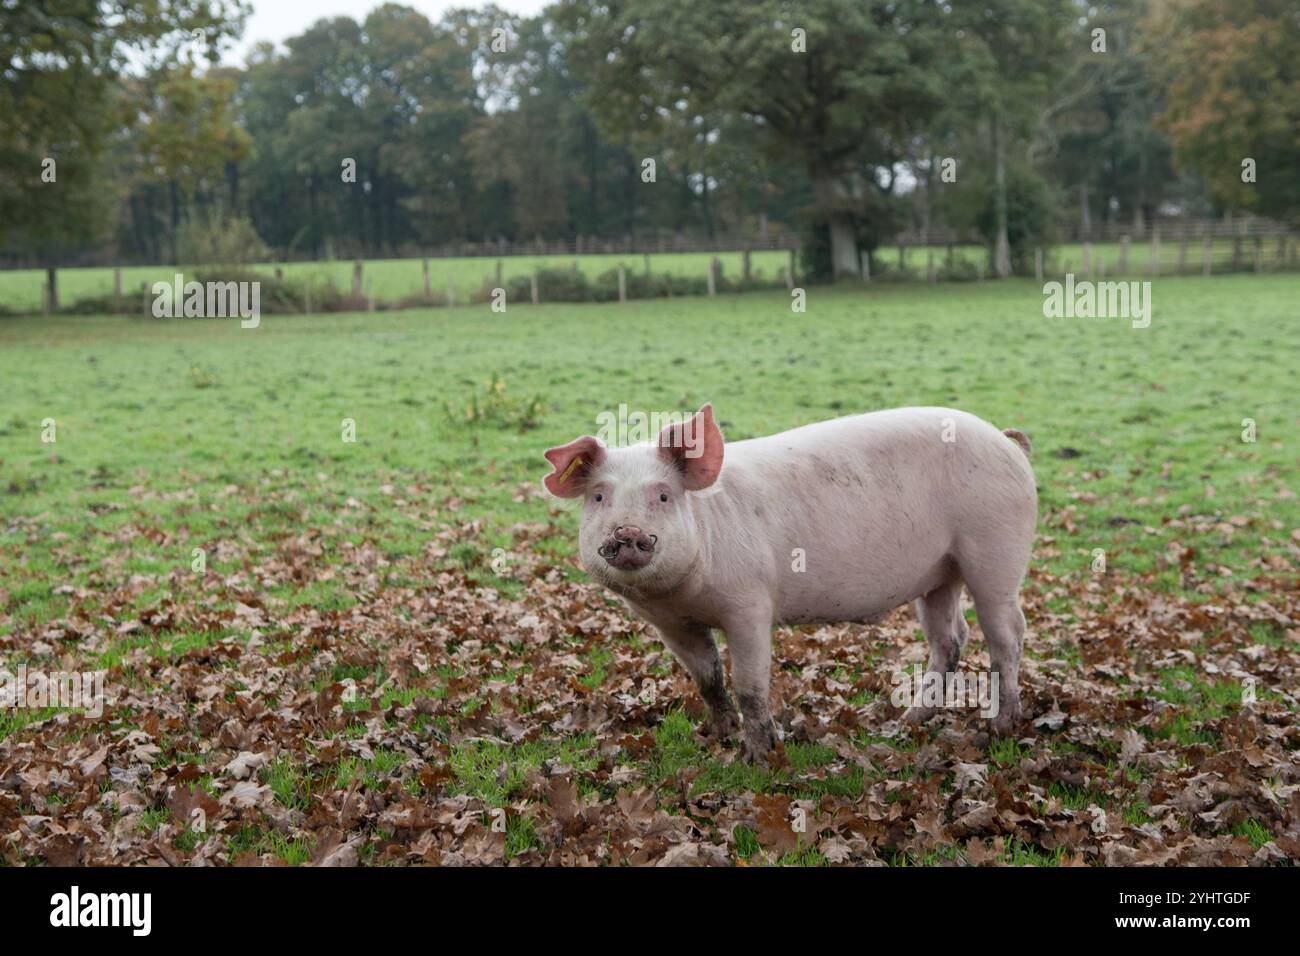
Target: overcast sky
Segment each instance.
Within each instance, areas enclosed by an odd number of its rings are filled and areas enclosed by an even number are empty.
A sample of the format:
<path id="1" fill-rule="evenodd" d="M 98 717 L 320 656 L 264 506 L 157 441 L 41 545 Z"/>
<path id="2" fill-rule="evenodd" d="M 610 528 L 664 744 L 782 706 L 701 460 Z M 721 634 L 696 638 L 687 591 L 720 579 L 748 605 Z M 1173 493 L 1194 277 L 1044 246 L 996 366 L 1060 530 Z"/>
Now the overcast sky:
<path id="1" fill-rule="evenodd" d="M 246 55 L 258 41 L 267 40 L 280 44 L 287 38 L 301 33 L 317 19 L 346 15 L 360 22 L 373 9 L 381 4 L 381 0 L 251 0 L 252 12 L 246 22 L 243 39 L 225 55 L 226 63 L 242 64 Z M 437 21 L 446 10 L 456 7 L 474 7 L 485 5 L 471 0 L 404 0 L 403 4 L 424 13 L 430 20 Z M 497 0 L 497 6 L 512 13 L 531 15 L 538 13 L 547 5 L 548 0 Z"/>

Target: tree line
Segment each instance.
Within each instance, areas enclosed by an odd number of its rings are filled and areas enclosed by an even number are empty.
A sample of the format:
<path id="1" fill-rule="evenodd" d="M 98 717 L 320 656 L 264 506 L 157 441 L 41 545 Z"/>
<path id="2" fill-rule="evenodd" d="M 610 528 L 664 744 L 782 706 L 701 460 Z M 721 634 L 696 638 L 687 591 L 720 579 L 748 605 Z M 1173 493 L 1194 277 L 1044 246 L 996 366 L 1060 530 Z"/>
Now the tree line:
<path id="1" fill-rule="evenodd" d="M 151 0 L 147 16 L 125 0 L 47 0 L 0 7 L 0 123 L 0 252 L 11 262 L 71 262 L 85 256 L 129 262 L 190 262 L 225 245 L 231 254 L 306 257 L 402 255 L 467 241 L 741 235 L 782 227 L 803 233 L 804 271 L 814 277 L 858 271 L 860 250 L 874 250 L 900 231 L 956 230 L 987 244 L 992 273 L 1005 275 L 1068 220 L 1082 236 L 1100 223 L 1131 222 L 1138 230 L 1158 214 L 1215 215 L 1231 210 L 1288 219 L 1300 209 L 1300 10 L 1286 0 L 982 0 L 804 0 L 561 0 L 532 18 L 488 6 L 451 10 L 436 22 L 399 3 L 379 5 L 363 18 L 318 19 L 277 49 L 261 44 L 238 68 L 220 64 L 220 50 L 241 34 L 246 12 L 237 0 Z"/>

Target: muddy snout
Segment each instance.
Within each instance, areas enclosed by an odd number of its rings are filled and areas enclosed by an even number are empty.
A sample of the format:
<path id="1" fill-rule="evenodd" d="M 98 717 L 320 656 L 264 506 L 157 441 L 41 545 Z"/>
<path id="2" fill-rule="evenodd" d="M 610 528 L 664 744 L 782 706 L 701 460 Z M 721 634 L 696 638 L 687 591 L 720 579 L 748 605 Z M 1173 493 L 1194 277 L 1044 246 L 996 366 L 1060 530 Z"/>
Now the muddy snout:
<path id="1" fill-rule="evenodd" d="M 619 526 L 607 537 L 598 550 L 599 554 L 613 567 L 624 570 L 634 570 L 645 566 L 652 559 L 657 536 L 649 534 L 634 526 Z"/>

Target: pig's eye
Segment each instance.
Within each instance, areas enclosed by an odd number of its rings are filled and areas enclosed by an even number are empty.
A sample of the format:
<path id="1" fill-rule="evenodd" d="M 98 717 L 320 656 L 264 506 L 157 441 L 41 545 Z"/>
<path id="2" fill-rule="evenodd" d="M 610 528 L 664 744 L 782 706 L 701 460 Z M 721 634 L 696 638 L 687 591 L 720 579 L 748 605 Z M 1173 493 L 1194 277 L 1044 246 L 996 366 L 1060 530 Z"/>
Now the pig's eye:
<path id="1" fill-rule="evenodd" d="M 667 493 L 661 493 L 659 497 L 661 502 L 668 502 L 668 497 Z"/>
<path id="2" fill-rule="evenodd" d="M 603 494 L 599 493 L 595 493 L 594 499 L 597 503 L 603 501 Z"/>

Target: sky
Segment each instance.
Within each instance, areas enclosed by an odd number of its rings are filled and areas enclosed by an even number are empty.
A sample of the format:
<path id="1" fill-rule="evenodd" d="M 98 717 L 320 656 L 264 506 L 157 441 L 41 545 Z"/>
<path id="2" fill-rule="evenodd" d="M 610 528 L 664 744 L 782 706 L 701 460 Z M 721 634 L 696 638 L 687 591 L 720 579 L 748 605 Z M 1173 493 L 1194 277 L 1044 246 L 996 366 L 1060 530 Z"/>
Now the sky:
<path id="1" fill-rule="evenodd" d="M 258 41 L 267 40 L 280 44 L 286 38 L 299 34 L 318 19 L 346 15 L 360 21 L 373 9 L 381 4 L 382 0 L 251 0 L 252 12 L 245 23 L 244 37 L 225 54 L 224 61 L 231 64 L 242 64 L 247 54 Z M 486 4 L 474 0 L 400 0 L 403 4 L 424 13 L 430 20 L 438 20 L 446 10 L 456 7 L 478 7 Z M 512 13 L 534 15 L 543 9 L 550 0 L 496 0 L 496 5 Z"/>

